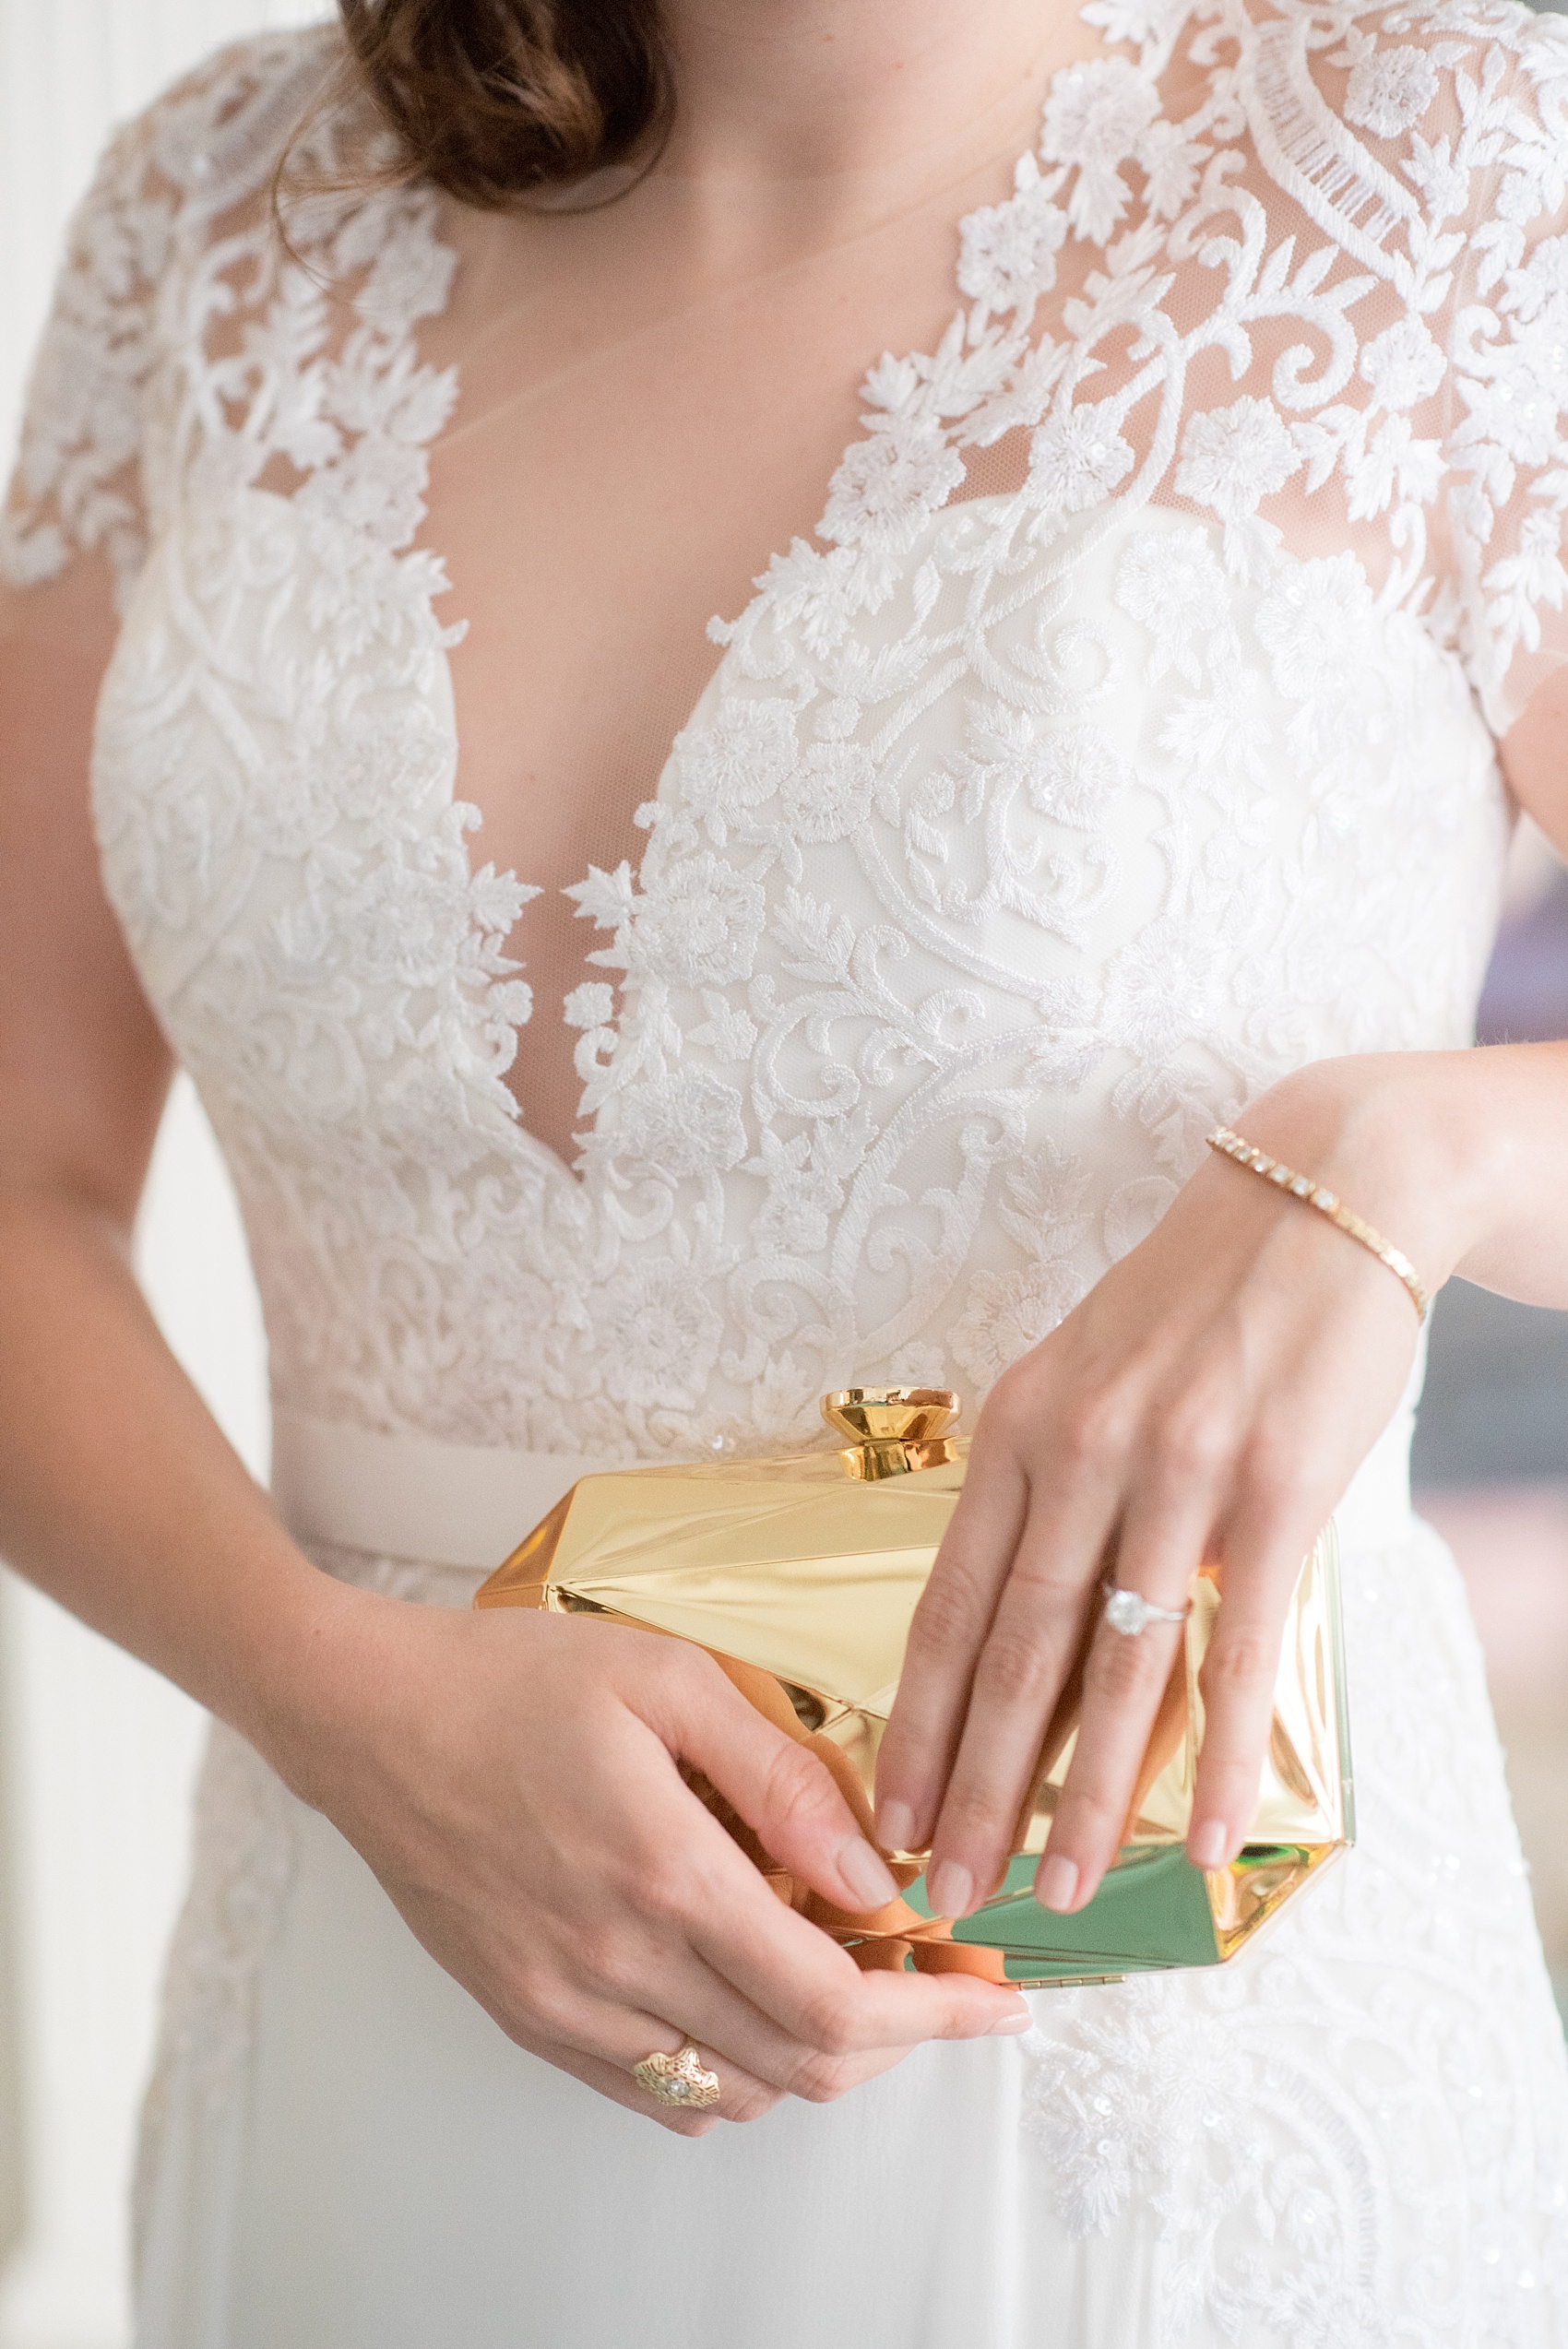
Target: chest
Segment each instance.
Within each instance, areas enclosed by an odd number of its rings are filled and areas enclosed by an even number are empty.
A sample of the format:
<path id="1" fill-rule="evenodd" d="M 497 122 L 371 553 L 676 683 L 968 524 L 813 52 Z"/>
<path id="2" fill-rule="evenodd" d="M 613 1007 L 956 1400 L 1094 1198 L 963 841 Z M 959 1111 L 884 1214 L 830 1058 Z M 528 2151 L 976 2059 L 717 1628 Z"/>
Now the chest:
<path id="1" fill-rule="evenodd" d="M 432 444 L 421 544 L 440 557 L 452 588 L 442 613 L 465 630 L 450 658 L 465 796 L 484 811 L 485 854 L 551 891 L 636 848 L 632 823 L 718 660 L 707 623 L 743 611 L 771 558 L 814 532 L 838 460 L 861 430 L 861 384 L 881 351 L 934 345 L 951 315 L 957 237 L 951 192 L 815 251 L 707 251 L 690 225 L 636 212 L 585 222 L 443 222 L 459 259 L 447 308 L 421 332 L 427 363 L 453 367 L 458 390 L 449 423 Z"/>
<path id="2" fill-rule="evenodd" d="M 951 190 L 816 251 L 708 251 L 635 210 L 604 222 L 444 222 L 459 259 L 448 303 L 419 338 L 425 364 L 452 372 L 457 393 L 447 425 L 432 442 L 420 545 L 439 559 L 450 586 L 440 614 L 463 631 L 449 653 L 459 794 L 483 815 L 476 857 L 537 889 L 511 946 L 526 964 L 535 1015 L 519 1030 L 508 1080 L 533 1129 L 570 1163 L 581 1090 L 564 1001 L 595 974 L 585 962 L 597 942 L 563 892 L 590 869 L 639 863 L 645 839 L 635 820 L 719 662 L 708 622 L 743 611 L 772 558 L 813 533 L 837 464 L 861 427 L 859 386 L 880 351 L 937 343 L 951 314 L 956 235 Z"/>
<path id="3" fill-rule="evenodd" d="M 1010 198 L 961 210 L 994 186 L 953 191 L 845 243 L 741 268 L 722 252 L 672 267 L 671 242 L 547 232 L 469 252 L 425 196 L 383 224 L 378 303 L 401 285 L 402 316 L 272 314 L 287 397 L 246 362 L 261 439 L 211 434 L 184 478 L 210 520 L 170 537 L 168 626 L 200 613 L 187 673 L 207 717 L 222 703 L 230 747 L 196 795 L 168 731 L 164 615 L 141 635 L 160 737 L 146 779 L 189 813 L 188 874 L 159 852 L 216 941 L 240 892 L 296 978 L 335 921 L 344 1004 L 362 980 L 362 949 L 398 961 L 387 869 L 411 904 L 408 843 L 457 797 L 481 827 L 476 851 L 452 867 L 489 896 L 451 914 L 454 986 L 480 931 L 489 954 L 525 953 L 534 1015 L 509 997 L 493 1051 L 532 1132 L 571 1163 L 604 1049 L 574 1037 L 573 996 L 605 996 L 603 930 L 636 924 L 630 894 L 579 923 L 583 873 L 644 865 L 643 802 L 696 792 L 663 841 L 671 872 L 723 852 L 744 904 L 750 984 L 759 890 L 777 883 L 785 931 L 808 863 L 831 848 L 820 905 L 841 913 L 861 867 L 866 920 L 1038 1005 L 1069 958 L 1075 1025 L 1123 945 L 1167 908 L 1205 927 L 1235 895 L 1241 854 L 1277 863 L 1306 822 L 1366 862 L 1365 813 L 1401 799 L 1413 750 L 1401 712 L 1431 649 L 1374 645 L 1370 582 L 1349 547 L 1289 555 L 1258 503 L 1296 478 L 1303 460 L 1265 392 L 1295 320 L 1264 254 L 1134 222 L 1111 265 L 1111 194 L 1093 216 L 1025 157 Z M 668 753 L 719 658 L 707 617 L 742 610 L 765 564 L 769 579 L 728 657 L 745 709 L 666 772 Z M 297 856 L 309 919 L 273 896 L 291 884 L 267 859 Z M 715 974 L 671 914 L 671 967 Z M 485 880 L 513 871 L 538 894 L 515 941 L 518 894 Z M 678 1022 L 655 1005 L 649 1050 L 679 1052 Z M 337 921 L 349 868 L 377 902 Z M 270 493 L 272 454 L 304 478 L 296 498 Z M 1147 503 L 1171 466 L 1182 513 Z M 1146 129 L 1152 96 L 1112 75 Z M 1217 820 L 1241 836 L 1196 854 Z M 967 307 L 951 315 L 954 243 Z M 641 1081 L 623 1026 L 619 1075 Z M 719 1016 L 698 988 L 693 1031 Z M 417 1047 L 424 1009 L 398 1014 Z M 225 842 L 244 844 L 215 891 Z"/>

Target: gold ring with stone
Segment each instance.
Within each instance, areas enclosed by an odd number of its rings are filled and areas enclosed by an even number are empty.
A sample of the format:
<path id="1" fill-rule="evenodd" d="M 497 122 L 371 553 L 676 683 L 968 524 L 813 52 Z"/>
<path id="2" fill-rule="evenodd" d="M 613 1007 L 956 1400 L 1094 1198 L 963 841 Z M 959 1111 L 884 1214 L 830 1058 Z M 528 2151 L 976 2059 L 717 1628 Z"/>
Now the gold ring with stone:
<path id="1" fill-rule="evenodd" d="M 693 2110 L 711 2107 L 719 2101 L 720 2084 L 717 2073 L 703 2067 L 694 2044 L 688 2038 L 673 2056 L 657 2049 L 632 2067 L 632 2076 L 638 2085 L 659 2103 L 673 2108 Z"/>

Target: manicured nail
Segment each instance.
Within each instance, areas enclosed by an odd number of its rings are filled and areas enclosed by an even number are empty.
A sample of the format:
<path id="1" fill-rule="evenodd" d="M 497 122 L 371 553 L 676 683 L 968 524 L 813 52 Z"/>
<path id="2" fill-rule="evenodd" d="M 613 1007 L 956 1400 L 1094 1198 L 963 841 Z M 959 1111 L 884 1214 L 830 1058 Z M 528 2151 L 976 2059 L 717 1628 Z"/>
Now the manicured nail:
<path id="1" fill-rule="evenodd" d="M 885 1850 L 906 1851 L 911 1848 L 914 1827 L 914 1817 L 910 1805 L 893 1798 L 882 1805 L 877 1813 L 877 1837 Z"/>
<path id="2" fill-rule="evenodd" d="M 1210 1820 L 1198 1826 L 1188 1838 L 1188 1856 L 1191 1863 L 1199 1869 L 1211 1870 L 1223 1867 L 1229 1858 L 1230 1836 L 1223 1821 Z"/>
<path id="3" fill-rule="evenodd" d="M 1036 1898 L 1042 1907 L 1058 1914 L 1066 1914 L 1072 1907 L 1078 1888 L 1079 1869 L 1075 1864 L 1062 1855 L 1047 1855 L 1041 1866 L 1036 1885 Z"/>
<path id="4" fill-rule="evenodd" d="M 1023 2034 L 1032 2027 L 1033 2017 L 1026 2008 L 1015 2012 L 1010 2012 L 990 2026 L 988 2035 L 1016 2035 Z"/>
<path id="5" fill-rule="evenodd" d="M 858 1908 L 868 1911 L 882 1908 L 897 1898 L 897 1888 L 892 1876 L 873 1847 L 861 1836 L 857 1834 L 846 1838 L 836 1856 L 839 1871 Z"/>
<path id="6" fill-rule="evenodd" d="M 943 1860 L 932 1870 L 927 1881 L 928 1897 L 933 1913 L 944 1917 L 958 1917 L 967 1914 L 973 1900 L 973 1880 L 970 1871 L 959 1864 L 949 1860 Z"/>

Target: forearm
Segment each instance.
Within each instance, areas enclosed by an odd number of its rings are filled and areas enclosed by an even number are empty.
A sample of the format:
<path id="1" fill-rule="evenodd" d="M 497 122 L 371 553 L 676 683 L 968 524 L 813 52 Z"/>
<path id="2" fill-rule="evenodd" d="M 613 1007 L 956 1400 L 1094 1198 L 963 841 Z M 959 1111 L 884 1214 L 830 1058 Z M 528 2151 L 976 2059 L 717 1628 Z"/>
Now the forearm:
<path id="1" fill-rule="evenodd" d="M 1525 1302 L 1568 1309 L 1568 1043 L 1540 1043 L 1444 1052 L 1353 1056 L 1308 1066 L 1268 1090 L 1238 1121 L 1250 1140 L 1330 1186 L 1408 1254 L 1431 1290 L 1455 1273 Z"/>
<path id="2" fill-rule="evenodd" d="M 338 1590 L 294 1546 L 165 1345 L 130 1273 L 124 1233 L 90 1205 L 45 1191 L 0 1197 L 0 1555 L 82 1619 L 151 1664 L 266 1748 L 288 1692 L 308 1679 L 339 1609 Z"/>

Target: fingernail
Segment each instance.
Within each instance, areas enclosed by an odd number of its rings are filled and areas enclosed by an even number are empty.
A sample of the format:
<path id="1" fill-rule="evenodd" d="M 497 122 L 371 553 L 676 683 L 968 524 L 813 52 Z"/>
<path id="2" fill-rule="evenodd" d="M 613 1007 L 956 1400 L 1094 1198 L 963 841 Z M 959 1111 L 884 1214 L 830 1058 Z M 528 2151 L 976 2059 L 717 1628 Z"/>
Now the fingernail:
<path id="1" fill-rule="evenodd" d="M 1042 1863 L 1037 1881 L 1036 1897 L 1041 1906 L 1057 1914 L 1066 1914 L 1071 1908 L 1076 1894 L 1080 1871 L 1074 1862 L 1060 1855 L 1048 1855 Z"/>
<path id="2" fill-rule="evenodd" d="M 906 1851 L 911 1848 L 914 1831 L 914 1816 L 910 1806 L 899 1800 L 892 1799 L 880 1806 L 877 1814 L 877 1828 L 878 1839 L 885 1849 L 892 1851 Z"/>
<path id="3" fill-rule="evenodd" d="M 837 1855 L 837 1868 L 859 1909 L 873 1910 L 885 1906 L 897 1897 L 897 1888 L 888 1869 L 873 1848 L 861 1834 L 846 1837 Z"/>
<path id="4" fill-rule="evenodd" d="M 1193 1832 L 1188 1841 L 1188 1857 L 1193 1865 L 1200 1869 L 1210 1870 L 1224 1867 L 1229 1857 L 1230 1840 L 1228 1829 L 1222 1821 L 1213 1820 L 1205 1822 Z"/>
<path id="5" fill-rule="evenodd" d="M 968 1869 L 952 1860 L 943 1860 L 932 1870 L 927 1880 L 927 1893 L 933 1914 L 945 1917 L 958 1917 L 967 1914 L 973 1899 L 973 1879 Z"/>
<path id="6" fill-rule="evenodd" d="M 1027 2008 L 1016 2012 L 1010 2012 L 990 2026 L 988 2035 L 1016 2035 L 1023 2034 L 1031 2028 L 1033 2019 Z"/>

